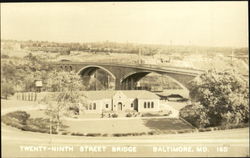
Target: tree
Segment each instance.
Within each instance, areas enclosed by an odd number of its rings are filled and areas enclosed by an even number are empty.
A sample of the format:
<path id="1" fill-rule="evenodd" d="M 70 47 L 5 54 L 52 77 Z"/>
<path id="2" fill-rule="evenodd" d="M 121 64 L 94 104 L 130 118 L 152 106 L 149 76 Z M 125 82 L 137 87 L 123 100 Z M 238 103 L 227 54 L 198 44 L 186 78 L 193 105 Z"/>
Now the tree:
<path id="1" fill-rule="evenodd" d="M 1 96 L 6 99 L 11 95 L 14 95 L 14 88 L 12 84 L 7 82 L 2 82 L 1 85 Z"/>
<path id="2" fill-rule="evenodd" d="M 61 119 L 65 116 L 70 115 L 70 108 L 74 107 L 78 107 L 78 113 L 82 107 L 79 106 L 85 106 L 85 98 L 81 95 L 79 91 L 82 90 L 83 86 L 81 82 L 81 78 L 76 74 L 72 72 L 57 72 L 55 71 L 48 75 L 50 75 L 50 81 L 49 79 L 47 86 L 55 93 L 51 93 L 47 95 L 46 95 L 44 100 L 45 102 L 48 106 L 45 112 L 50 118 L 52 123 L 55 128 L 57 133 L 58 133 L 62 122 Z"/>
<path id="3" fill-rule="evenodd" d="M 64 91 L 71 91 L 84 90 L 85 88 L 82 82 L 82 80 L 80 76 L 74 72 L 69 72 L 63 71 L 57 72 L 59 71 L 54 71 L 48 74 L 48 77 L 49 75 L 47 82 L 47 89 L 48 89 L 53 92 Z"/>
<path id="4" fill-rule="evenodd" d="M 249 88 L 248 81 L 240 74 L 235 70 L 229 70 L 221 72 L 218 72 L 214 70 L 210 70 L 196 78 L 191 83 L 190 95 L 193 101 L 200 102 L 201 105 L 206 109 L 210 124 L 210 126 L 224 125 L 233 124 L 238 124 L 244 122 L 248 122 L 249 118 Z"/>
<path id="5" fill-rule="evenodd" d="M 205 108 L 205 107 L 198 103 L 194 103 L 186 106 L 180 110 L 180 116 L 193 125 L 197 127 L 202 128 L 206 127 L 210 124 L 208 116 L 208 109 Z"/>

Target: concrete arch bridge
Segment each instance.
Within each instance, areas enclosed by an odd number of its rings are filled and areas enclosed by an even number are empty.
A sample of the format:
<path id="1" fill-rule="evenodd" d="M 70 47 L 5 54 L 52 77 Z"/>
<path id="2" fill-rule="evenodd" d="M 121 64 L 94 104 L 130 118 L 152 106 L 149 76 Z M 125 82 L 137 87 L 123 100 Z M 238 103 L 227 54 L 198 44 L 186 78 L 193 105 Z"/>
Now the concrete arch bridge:
<path id="1" fill-rule="evenodd" d="M 73 71 L 77 73 L 83 77 L 91 76 L 94 73 L 99 69 L 103 70 L 109 74 L 114 79 L 115 83 L 115 89 L 118 90 L 131 90 L 135 89 L 137 82 L 145 76 L 150 73 L 154 72 L 160 74 L 165 75 L 171 78 L 178 84 L 183 88 L 189 88 L 188 86 L 188 82 L 195 78 L 197 76 L 204 72 L 203 70 L 192 69 L 176 67 L 151 65 L 141 64 L 126 64 L 108 63 L 86 62 L 75 62 L 67 61 L 65 62 L 58 62 L 54 63 L 57 69 L 67 71 Z"/>

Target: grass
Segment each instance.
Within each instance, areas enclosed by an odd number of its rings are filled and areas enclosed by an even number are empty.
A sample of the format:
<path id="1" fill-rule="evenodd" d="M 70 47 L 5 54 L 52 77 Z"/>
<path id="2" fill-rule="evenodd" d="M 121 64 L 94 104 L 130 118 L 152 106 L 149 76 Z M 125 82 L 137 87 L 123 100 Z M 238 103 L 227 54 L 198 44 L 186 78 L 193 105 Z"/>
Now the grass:
<path id="1" fill-rule="evenodd" d="M 178 130 L 189 129 L 193 129 L 195 128 L 190 125 L 189 125 L 183 121 L 179 119 L 175 118 L 155 118 L 151 119 L 145 119 L 144 121 L 144 125 L 149 128 L 151 129 L 158 130 Z"/>
<path id="2" fill-rule="evenodd" d="M 115 137 L 136 136 L 148 135 L 169 134 L 178 134 L 196 132 L 204 132 L 217 130 L 221 130 L 235 128 L 242 128 L 248 126 L 248 124 L 237 125 L 233 125 L 229 127 L 222 127 L 204 128 L 198 129 L 198 130 L 180 119 L 174 118 L 154 118 L 148 119 L 140 118 L 142 119 L 110 120 L 98 120 L 72 121 L 68 121 L 66 126 L 65 124 L 61 126 L 59 134 L 66 135 L 76 136 L 99 137 L 104 137 L 111 136 Z M 19 111 L 15 111 L 2 116 L 2 120 L 5 124 L 19 129 L 25 131 L 29 131 L 43 133 L 49 133 L 49 119 L 45 118 L 28 118 L 28 114 L 25 112 Z M 51 133 L 56 134 L 55 128 Z"/>
<path id="3" fill-rule="evenodd" d="M 145 132 L 146 133 L 154 131 L 158 131 L 158 133 L 175 133 L 171 131 L 178 130 L 183 130 L 196 129 L 183 121 L 179 119 L 171 118 L 159 118 L 145 119 L 141 118 L 143 119 L 115 120 L 117 119 L 111 120 L 94 120 L 96 121 L 91 120 L 79 121 L 70 120 L 66 120 L 62 123 L 68 126 L 67 131 L 72 131 L 80 133 L 105 133 L 113 135 L 111 134 L 128 133 L 141 133 Z"/>
<path id="4" fill-rule="evenodd" d="M 141 119 L 121 120 L 116 120 L 115 118 L 111 120 L 88 120 L 80 121 L 68 120 L 64 120 L 63 123 L 64 124 L 68 126 L 68 131 L 72 131 L 82 133 L 105 133 L 109 134 L 118 133 L 124 133 L 143 132 L 147 132 L 151 130 L 148 127 L 144 126 L 143 122 Z"/>

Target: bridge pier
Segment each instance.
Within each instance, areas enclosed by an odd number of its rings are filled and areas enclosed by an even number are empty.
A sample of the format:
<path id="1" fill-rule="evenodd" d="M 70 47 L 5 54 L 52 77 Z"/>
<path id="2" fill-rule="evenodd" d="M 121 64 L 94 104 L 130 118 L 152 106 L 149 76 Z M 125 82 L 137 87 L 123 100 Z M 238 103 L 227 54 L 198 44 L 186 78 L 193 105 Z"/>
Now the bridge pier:
<path id="1" fill-rule="evenodd" d="M 125 85 L 124 87 L 124 84 L 120 83 L 120 79 L 118 77 L 115 81 L 115 90 L 120 90 L 124 89 Z"/>
<path id="2" fill-rule="evenodd" d="M 131 80 L 131 84 L 130 89 L 133 90 L 134 90 L 134 81 L 132 77 Z"/>

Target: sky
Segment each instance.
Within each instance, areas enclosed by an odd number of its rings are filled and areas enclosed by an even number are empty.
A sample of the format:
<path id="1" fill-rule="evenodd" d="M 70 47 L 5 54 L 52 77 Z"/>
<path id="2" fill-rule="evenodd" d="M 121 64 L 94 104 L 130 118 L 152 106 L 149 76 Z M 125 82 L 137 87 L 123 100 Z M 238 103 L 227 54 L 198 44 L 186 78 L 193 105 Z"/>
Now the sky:
<path id="1" fill-rule="evenodd" d="M 130 42 L 152 44 L 192 45 L 209 46 L 248 47 L 248 2 L 226 2 L 105 2 L 45 3 L 1 3 L 1 39 L 28 40 L 57 41 L 55 42 L 97 42 L 101 41 L 124 42 Z"/>

